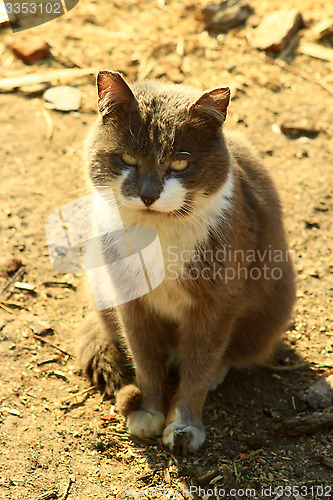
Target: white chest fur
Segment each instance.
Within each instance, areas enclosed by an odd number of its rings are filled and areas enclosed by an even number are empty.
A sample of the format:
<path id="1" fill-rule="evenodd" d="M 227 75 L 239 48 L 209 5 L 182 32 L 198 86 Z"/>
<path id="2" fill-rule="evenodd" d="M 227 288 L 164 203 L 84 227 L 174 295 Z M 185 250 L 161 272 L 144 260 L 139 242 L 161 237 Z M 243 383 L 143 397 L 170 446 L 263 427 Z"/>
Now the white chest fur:
<path id="1" fill-rule="evenodd" d="M 202 241 L 206 236 L 203 231 L 198 231 L 187 228 L 185 230 L 182 224 L 165 221 L 165 227 L 160 227 L 158 232 L 163 254 L 165 269 L 165 279 L 159 286 L 144 297 L 144 300 L 151 309 L 166 319 L 178 322 L 184 314 L 184 311 L 191 306 L 191 297 L 181 285 L 180 282 L 182 278 L 184 264 L 184 260 L 182 256 L 184 250 L 194 251 L 198 241 Z"/>
<path id="2" fill-rule="evenodd" d="M 210 196 L 197 195 L 194 200 L 192 213 L 182 218 L 166 213 L 157 213 L 151 214 L 144 210 L 132 207 L 128 209 L 124 208 L 121 212 L 121 217 L 125 226 L 146 226 L 154 228 L 158 233 L 163 255 L 165 267 L 165 279 L 158 287 L 148 293 L 142 298 L 150 309 L 166 319 L 179 322 L 185 311 L 191 307 L 191 297 L 180 283 L 183 275 L 184 264 L 195 254 L 196 247 L 207 239 L 210 231 L 216 227 L 218 219 L 222 217 L 227 218 L 232 205 L 231 201 L 234 187 L 234 177 L 232 167 L 225 183 L 214 195 Z M 103 215 L 108 212 L 103 207 L 105 201 L 96 193 L 99 202 L 95 204 L 95 216 L 98 211 L 98 219 L 103 219 Z M 104 228 L 108 224 L 105 221 Z"/>

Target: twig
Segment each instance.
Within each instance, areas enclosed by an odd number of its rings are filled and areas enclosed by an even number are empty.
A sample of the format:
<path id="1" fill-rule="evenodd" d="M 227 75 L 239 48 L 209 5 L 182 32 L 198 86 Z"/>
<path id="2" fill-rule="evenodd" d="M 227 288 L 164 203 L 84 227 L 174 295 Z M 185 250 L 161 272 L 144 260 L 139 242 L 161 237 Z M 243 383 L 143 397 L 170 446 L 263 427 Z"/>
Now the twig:
<path id="1" fill-rule="evenodd" d="M 13 92 L 14 90 L 23 86 L 52 82 L 57 80 L 66 81 L 74 81 L 78 78 L 97 73 L 100 68 L 94 67 L 89 68 L 75 68 L 55 70 L 45 71 L 40 73 L 38 72 L 33 74 L 25 75 L 9 78 L 0 79 L 0 92 Z"/>
<path id="2" fill-rule="evenodd" d="M 17 288 L 21 290 L 24 290 L 30 292 L 35 292 L 36 286 L 32 284 L 21 282 L 16 281 L 15 284 L 15 288 Z"/>
<path id="3" fill-rule="evenodd" d="M 298 51 L 303 54 L 306 55 L 319 59 L 326 61 L 332 62 L 333 60 L 333 51 L 331 48 L 323 46 L 317 43 L 312 43 L 304 42 L 300 44 Z"/>
<path id="4" fill-rule="evenodd" d="M 99 389 L 97 385 L 94 385 L 82 391 L 75 393 L 64 398 L 59 401 L 59 404 L 62 404 L 70 400 L 75 398 L 75 397 L 83 395 L 91 391 Z"/>
<path id="5" fill-rule="evenodd" d="M 71 485 L 75 480 L 74 478 L 70 477 L 64 494 L 65 495 L 61 496 L 59 500 L 66 500 L 67 497 L 70 489 Z"/>
<path id="6" fill-rule="evenodd" d="M 47 287 L 53 287 L 70 288 L 76 290 L 75 284 L 74 286 L 73 284 L 66 282 L 47 281 L 43 282 L 43 285 Z"/>
<path id="7" fill-rule="evenodd" d="M 265 363 L 261 366 L 265 368 L 267 368 L 273 371 L 280 372 L 294 371 L 310 366 L 310 363 L 306 362 L 301 362 L 291 365 L 274 365 L 269 363 Z"/>
<path id="8" fill-rule="evenodd" d="M 7 307 L 1 302 L 0 303 L 0 307 L 6 311 L 7 312 L 11 314 L 15 314 L 14 313 L 11 309 Z"/>
<path id="9" fill-rule="evenodd" d="M 42 114 L 46 121 L 47 125 L 46 139 L 49 140 L 51 140 L 53 135 L 54 128 L 53 121 L 50 114 L 47 110 L 46 108 L 42 108 L 41 111 Z"/>
<path id="10" fill-rule="evenodd" d="M 27 394 L 30 398 L 31 397 L 35 399 L 38 399 L 38 397 L 37 397 L 32 394 L 27 392 Z"/>
<path id="11" fill-rule="evenodd" d="M 70 357 L 71 358 L 75 357 L 74 356 L 68 352 L 57 346 L 48 340 L 39 335 L 34 333 L 34 337 L 43 342 L 58 350 L 64 354 Z"/>
<path id="12" fill-rule="evenodd" d="M 182 482 L 178 483 L 180 487 L 177 488 L 177 493 L 179 493 L 184 499 L 189 500 L 196 500 L 199 498 L 194 492 L 192 497 L 190 494 L 190 486 L 184 481 L 180 481 Z"/>
<path id="13" fill-rule="evenodd" d="M 160 444 L 156 441 L 152 439 L 141 437 L 130 435 L 129 434 L 128 438 L 135 443 L 139 443 L 149 445 L 159 446 Z"/>
<path id="14" fill-rule="evenodd" d="M 333 413 L 314 413 L 306 416 L 292 418 L 283 420 L 277 424 L 272 427 L 270 431 L 272 435 L 277 436 L 298 436 L 310 434 L 327 429 L 333 427 Z"/>
<path id="15" fill-rule="evenodd" d="M 17 302 L 4 300 L 0 302 L 7 306 L 16 307 L 16 308 L 29 310 L 29 308 L 23 304 L 19 302 Z"/>
<path id="16" fill-rule="evenodd" d="M 57 490 L 53 489 L 55 490 L 50 490 L 47 492 L 46 492 L 39 497 L 38 498 L 37 500 L 47 500 L 56 499 L 58 497 L 58 493 Z"/>
<path id="17" fill-rule="evenodd" d="M 266 56 L 265 57 L 265 61 L 278 66 L 282 69 L 286 71 L 296 75 L 303 79 L 311 82 L 320 86 L 333 95 L 333 87 L 330 86 L 320 80 L 310 76 L 304 73 L 290 67 L 284 62 L 280 60 L 271 58 L 272 57 Z"/>
<path id="18" fill-rule="evenodd" d="M 48 359 L 38 362 L 37 361 L 37 366 L 39 367 L 49 363 L 58 362 L 60 361 L 61 357 L 61 355 L 58 355 L 56 358 L 52 358 Z"/>
<path id="19" fill-rule="evenodd" d="M 4 295 L 11 286 L 14 283 L 22 276 L 25 271 L 25 267 L 21 267 L 12 277 L 8 282 L 6 286 L 5 286 L 0 294 L 0 298 Z"/>

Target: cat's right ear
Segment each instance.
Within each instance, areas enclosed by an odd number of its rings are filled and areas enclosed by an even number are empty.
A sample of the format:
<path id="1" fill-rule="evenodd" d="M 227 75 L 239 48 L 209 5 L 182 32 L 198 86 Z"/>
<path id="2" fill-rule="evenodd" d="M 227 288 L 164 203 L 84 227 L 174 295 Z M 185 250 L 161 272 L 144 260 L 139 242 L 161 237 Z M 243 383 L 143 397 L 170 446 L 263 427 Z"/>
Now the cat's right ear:
<path id="1" fill-rule="evenodd" d="M 103 117 L 109 114 L 116 108 L 121 107 L 130 109 L 130 108 L 135 106 L 136 100 L 131 90 L 123 78 L 120 73 L 106 70 L 103 70 L 98 73 L 97 78 L 98 100 L 98 108 L 101 115 Z"/>
<path id="2" fill-rule="evenodd" d="M 230 89 L 227 87 L 223 88 L 217 88 L 210 91 L 204 93 L 190 108 L 190 112 L 196 116 L 200 115 L 203 120 L 208 120 L 218 126 L 221 126 L 224 122 L 226 118 L 227 112 L 227 108 L 229 104 L 230 100 Z"/>

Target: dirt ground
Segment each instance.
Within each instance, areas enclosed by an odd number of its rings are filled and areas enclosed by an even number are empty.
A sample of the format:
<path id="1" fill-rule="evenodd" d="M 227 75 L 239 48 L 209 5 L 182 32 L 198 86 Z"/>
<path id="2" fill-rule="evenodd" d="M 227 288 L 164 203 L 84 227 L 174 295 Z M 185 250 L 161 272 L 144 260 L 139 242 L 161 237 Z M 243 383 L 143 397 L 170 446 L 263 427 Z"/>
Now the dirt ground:
<path id="1" fill-rule="evenodd" d="M 254 25 L 265 13 L 281 8 L 298 7 L 307 25 L 300 34 L 304 39 L 315 21 L 326 19 L 332 9 L 326 1 L 251 1 L 255 11 L 252 22 L 218 36 L 210 35 L 196 17 L 200 2 L 169 0 L 164 4 L 155 0 L 81 1 L 68 15 L 29 31 L 46 38 L 53 48 L 49 58 L 29 66 L 12 56 L 10 44 L 28 34 L 12 34 L 9 28 L 2 29 L 0 35 L 0 78 L 65 67 L 73 61 L 79 66 L 122 70 L 130 82 L 147 77 L 156 77 L 201 88 L 230 85 L 234 91 L 226 126 L 244 132 L 254 145 L 276 181 L 283 203 L 285 220 L 290 246 L 293 251 L 298 284 L 297 300 L 294 315 L 270 366 L 230 372 L 222 386 L 209 395 L 204 414 L 207 440 L 196 456 L 187 458 L 171 455 L 157 440 L 145 443 L 128 436 L 123 418 L 114 412 L 112 403 L 93 390 L 64 402 L 66 398 L 89 387 L 75 359 L 75 331 L 86 313 L 88 301 L 84 289 L 82 276 L 60 274 L 53 270 L 48 253 L 44 228 L 46 216 L 67 202 L 86 194 L 83 177 L 82 144 L 96 116 L 95 75 L 67 82 L 81 89 L 82 103 L 79 112 L 62 113 L 46 110 L 42 96 L 28 97 L 21 92 L 0 94 L 1 224 L 1 262 L 0 293 L 10 279 L 3 264 L 13 257 L 23 262 L 26 274 L 19 280 L 36 286 L 34 293 L 12 287 L 2 298 L 4 306 L 0 311 L 0 499 L 36 500 L 40 499 L 187 498 L 190 485 L 192 498 L 277 498 L 333 499 L 332 467 L 319 463 L 317 455 L 333 458 L 333 435 L 328 429 L 297 437 L 278 437 L 271 434 L 271 427 L 281 419 L 314 413 L 312 408 L 299 409 L 295 403 L 298 392 L 333 371 L 332 304 L 332 167 L 333 139 L 332 94 L 311 79 L 333 86 L 332 63 L 291 52 L 285 54 L 286 68 L 269 60 L 249 43 Z M 300 125 L 306 123 L 321 131 L 316 137 L 292 137 L 278 132 L 278 125 L 291 122 Z M 44 338 L 68 353 L 64 354 L 33 335 L 33 324 L 47 321 L 53 328 Z M 67 288 L 45 286 L 48 281 L 67 282 Z M 51 121 L 54 133 L 49 138 Z"/>

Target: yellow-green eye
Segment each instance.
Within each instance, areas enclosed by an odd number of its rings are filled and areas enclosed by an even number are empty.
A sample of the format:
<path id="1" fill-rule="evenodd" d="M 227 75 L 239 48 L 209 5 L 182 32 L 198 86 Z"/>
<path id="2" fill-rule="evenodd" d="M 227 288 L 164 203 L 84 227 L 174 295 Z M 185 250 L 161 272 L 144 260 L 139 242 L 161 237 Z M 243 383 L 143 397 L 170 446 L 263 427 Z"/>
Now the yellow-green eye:
<path id="1" fill-rule="evenodd" d="M 188 165 L 188 161 L 186 160 L 176 160 L 171 163 L 171 168 L 176 171 L 181 171 L 185 169 Z"/>
<path id="2" fill-rule="evenodd" d="M 138 159 L 134 156 L 128 153 L 123 153 L 121 157 L 125 164 L 126 163 L 128 165 L 133 166 L 137 165 L 138 161 Z"/>

